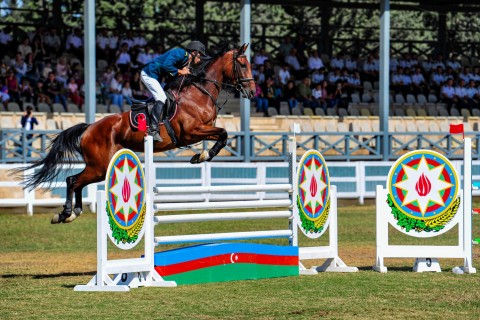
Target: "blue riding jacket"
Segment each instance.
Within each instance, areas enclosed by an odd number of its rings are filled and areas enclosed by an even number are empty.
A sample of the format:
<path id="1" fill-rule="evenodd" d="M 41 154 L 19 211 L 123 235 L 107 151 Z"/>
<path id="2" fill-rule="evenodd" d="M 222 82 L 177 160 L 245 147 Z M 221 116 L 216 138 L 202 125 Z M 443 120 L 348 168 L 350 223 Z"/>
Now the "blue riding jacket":
<path id="1" fill-rule="evenodd" d="M 149 76 L 158 80 L 160 80 L 164 77 L 171 77 L 176 78 L 178 75 L 178 70 L 186 66 L 188 62 L 188 57 L 189 55 L 187 51 L 181 48 L 174 48 L 157 57 L 144 66 L 142 70 Z"/>

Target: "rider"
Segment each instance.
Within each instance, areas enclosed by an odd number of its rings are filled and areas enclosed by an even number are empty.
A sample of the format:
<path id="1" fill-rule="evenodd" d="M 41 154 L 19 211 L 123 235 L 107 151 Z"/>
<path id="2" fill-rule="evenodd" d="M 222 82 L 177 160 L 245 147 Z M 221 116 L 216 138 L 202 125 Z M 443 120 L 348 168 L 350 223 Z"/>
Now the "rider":
<path id="1" fill-rule="evenodd" d="M 151 122 L 149 127 L 148 134 L 152 135 L 154 140 L 159 142 L 163 141 L 159 133 L 159 120 L 161 120 L 166 99 L 165 93 L 160 83 L 163 77 L 176 79 L 179 75 L 184 76 L 190 74 L 189 64 L 196 64 L 200 63 L 200 55 L 205 56 L 205 46 L 199 41 L 192 41 L 187 45 L 186 50 L 181 48 L 174 48 L 157 57 L 144 66 L 141 72 L 141 80 L 152 94 L 155 100 L 151 115 Z"/>

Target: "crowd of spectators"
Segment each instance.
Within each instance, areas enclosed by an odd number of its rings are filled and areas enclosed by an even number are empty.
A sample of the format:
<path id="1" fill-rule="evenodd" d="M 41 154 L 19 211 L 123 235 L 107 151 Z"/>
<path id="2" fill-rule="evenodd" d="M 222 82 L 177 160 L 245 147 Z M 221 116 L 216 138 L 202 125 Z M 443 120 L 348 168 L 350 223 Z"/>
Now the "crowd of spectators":
<path id="1" fill-rule="evenodd" d="M 353 93 L 363 94 L 365 82 L 376 83 L 379 79 L 379 57 L 377 51 L 361 58 L 357 53 L 340 52 L 331 58 L 308 45 L 302 35 L 294 39 L 286 35 L 276 52 L 269 52 L 264 48 L 254 48 L 252 59 L 252 72 L 256 82 L 255 107 L 258 112 L 265 112 L 270 107 L 279 108 L 281 101 L 286 102 L 291 110 L 298 108 L 300 103 L 306 108 L 323 109 L 345 107 L 351 102 Z M 19 103 L 30 102 L 36 105 L 41 101 L 48 104 L 60 103 L 66 108 L 67 103 L 73 103 L 82 109 L 84 102 L 83 37 L 81 29 L 75 27 L 63 40 L 56 28 L 42 29 L 26 34 L 15 46 L 8 26 L 0 31 L 0 58 L 2 62 L 0 73 L 0 101 L 5 104 L 10 101 Z M 434 94 L 450 107 L 465 108 L 479 107 L 480 66 L 463 65 L 455 53 L 446 59 L 440 54 L 420 57 L 415 54 L 405 53 L 398 56 L 392 54 L 390 58 L 390 89 L 392 93 L 404 95 Z M 140 80 L 139 68 L 163 52 L 163 46 L 152 47 L 147 41 L 143 32 L 136 33 L 129 31 L 122 35 L 118 30 L 100 30 L 97 35 L 96 41 L 97 49 L 96 54 L 98 70 L 96 87 L 97 103 L 118 105 L 122 109 L 125 104 L 130 104 L 132 98 L 144 99 L 150 96 Z"/>

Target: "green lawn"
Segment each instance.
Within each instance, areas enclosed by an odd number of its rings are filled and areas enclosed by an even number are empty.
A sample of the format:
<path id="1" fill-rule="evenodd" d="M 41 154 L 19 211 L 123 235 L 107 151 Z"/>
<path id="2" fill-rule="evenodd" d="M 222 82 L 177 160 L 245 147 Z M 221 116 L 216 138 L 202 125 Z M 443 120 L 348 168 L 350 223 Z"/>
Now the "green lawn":
<path id="1" fill-rule="evenodd" d="M 455 275 L 450 268 L 460 264 L 460 260 L 440 260 L 443 273 L 412 273 L 413 259 L 386 259 L 385 263 L 389 269 L 389 273 L 381 274 L 371 271 L 375 258 L 375 208 L 371 206 L 346 206 L 339 208 L 339 236 L 340 256 L 348 265 L 360 267 L 360 272 L 347 274 L 331 273 L 308 276 L 183 286 L 175 288 L 139 288 L 127 293 L 95 293 L 73 292 L 75 284 L 84 284 L 95 274 L 96 260 L 96 217 L 92 214 L 85 214 L 73 223 L 65 225 L 50 225 L 50 214 L 38 214 L 31 217 L 5 212 L 0 215 L 3 239 L 0 252 L 0 319 L 125 319 L 129 318 L 148 319 L 342 319 L 404 319 L 410 317 L 421 319 L 480 319 L 480 275 Z M 232 230 L 255 230 L 285 228 L 285 221 L 256 220 L 254 228 L 251 222 L 179 224 L 169 229 L 165 226 L 158 230 L 158 234 L 222 232 Z M 390 243 L 407 242 L 413 244 L 454 244 L 457 236 L 455 228 L 440 239 L 416 240 L 396 233 Z M 113 250 L 113 257 L 139 256 L 138 250 L 132 253 Z M 474 248 L 474 266 L 479 268 L 480 246 Z M 477 215 L 474 219 L 474 234 L 480 236 L 480 220 Z M 318 265 L 322 261 L 307 261 L 307 266 Z M 326 245 L 327 233 L 317 242 Z M 310 240 L 301 240 L 302 245 L 315 244 Z M 286 244 L 285 239 L 273 243 Z"/>

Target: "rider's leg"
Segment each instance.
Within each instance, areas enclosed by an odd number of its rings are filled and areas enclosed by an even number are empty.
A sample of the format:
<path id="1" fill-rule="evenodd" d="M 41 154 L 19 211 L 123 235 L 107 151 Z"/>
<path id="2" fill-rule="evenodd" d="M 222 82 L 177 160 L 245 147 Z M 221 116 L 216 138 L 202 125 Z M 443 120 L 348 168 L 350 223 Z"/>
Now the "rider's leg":
<path id="1" fill-rule="evenodd" d="M 143 71 L 141 73 L 141 80 L 145 85 L 147 89 L 151 92 L 155 100 L 155 103 L 152 109 L 152 112 L 150 116 L 151 121 L 148 132 L 152 136 L 155 141 L 162 142 L 163 140 L 159 133 L 159 123 L 166 99 L 166 96 L 160 84 L 156 79 L 151 77 Z"/>

